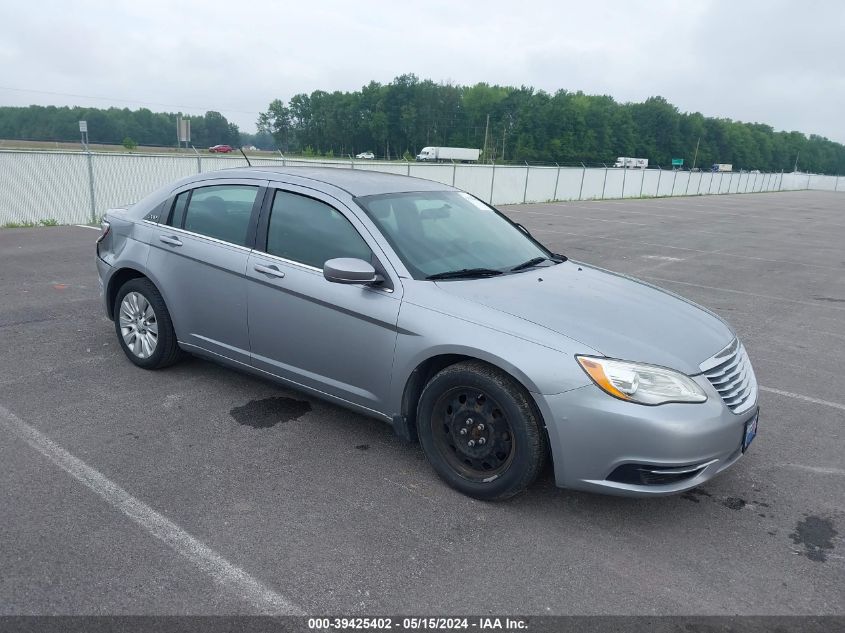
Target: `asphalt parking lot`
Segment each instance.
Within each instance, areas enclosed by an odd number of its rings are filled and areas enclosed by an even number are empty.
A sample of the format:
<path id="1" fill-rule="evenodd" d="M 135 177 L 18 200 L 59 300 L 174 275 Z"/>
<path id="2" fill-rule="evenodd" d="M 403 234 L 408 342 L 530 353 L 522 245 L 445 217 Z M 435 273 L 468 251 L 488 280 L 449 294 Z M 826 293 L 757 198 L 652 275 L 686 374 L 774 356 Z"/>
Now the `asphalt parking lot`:
<path id="1" fill-rule="evenodd" d="M 760 432 L 748 454 L 727 472 L 689 494 L 661 499 L 620 499 L 556 489 L 549 471 L 528 492 L 506 503 L 488 504 L 463 497 L 440 483 L 416 446 L 404 445 L 384 424 L 195 358 L 158 373 L 138 370 L 125 358 L 101 309 L 93 258 L 94 230 L 75 227 L 0 230 L 0 614 L 222 614 L 282 610 L 322 614 L 845 614 L 845 344 L 845 194 L 808 191 L 667 199 L 537 204 L 504 209 L 548 246 L 577 260 L 628 273 L 688 297 L 724 316 L 744 339 L 762 387 Z M 118 486 L 141 505 L 130 504 L 105 482 Z M 21 429 L 37 429 L 39 441 L 26 442 Z"/>

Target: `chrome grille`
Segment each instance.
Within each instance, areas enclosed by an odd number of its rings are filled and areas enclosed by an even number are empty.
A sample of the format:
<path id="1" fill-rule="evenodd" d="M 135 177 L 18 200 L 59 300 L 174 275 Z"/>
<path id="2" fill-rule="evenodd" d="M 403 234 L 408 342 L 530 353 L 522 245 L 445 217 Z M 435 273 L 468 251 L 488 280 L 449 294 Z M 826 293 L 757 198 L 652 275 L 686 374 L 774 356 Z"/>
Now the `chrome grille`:
<path id="1" fill-rule="evenodd" d="M 757 384 L 753 369 L 744 347 L 737 338 L 732 343 L 715 355 L 700 365 L 702 372 L 720 395 L 730 410 L 737 414 L 741 414 L 754 406 L 757 400 Z"/>

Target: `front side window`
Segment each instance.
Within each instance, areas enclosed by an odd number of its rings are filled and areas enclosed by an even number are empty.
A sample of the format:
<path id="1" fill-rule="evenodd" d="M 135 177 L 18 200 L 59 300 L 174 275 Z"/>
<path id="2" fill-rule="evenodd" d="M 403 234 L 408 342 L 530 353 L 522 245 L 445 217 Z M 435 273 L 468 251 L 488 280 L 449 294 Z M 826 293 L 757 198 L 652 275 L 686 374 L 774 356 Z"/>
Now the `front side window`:
<path id="1" fill-rule="evenodd" d="M 275 194 L 269 221 L 267 241 L 267 253 L 321 269 L 327 260 L 340 257 L 355 258 L 371 261 L 372 253 L 363 238 L 342 214 L 327 204 L 312 198 L 279 190 Z"/>
<path id="2" fill-rule="evenodd" d="M 517 266 L 535 258 L 547 258 L 552 255 L 491 207 L 463 192 L 447 191 L 386 194 L 356 198 L 359 204 L 378 227 L 415 279 L 465 269 L 488 269 L 504 273 Z"/>
<path id="3" fill-rule="evenodd" d="M 183 229 L 239 245 L 245 245 L 253 207 L 260 187 L 245 185 L 217 185 L 193 189 L 184 212 Z M 179 226 L 175 222 L 179 208 L 181 193 L 174 206 L 173 219 L 173 226 Z"/>

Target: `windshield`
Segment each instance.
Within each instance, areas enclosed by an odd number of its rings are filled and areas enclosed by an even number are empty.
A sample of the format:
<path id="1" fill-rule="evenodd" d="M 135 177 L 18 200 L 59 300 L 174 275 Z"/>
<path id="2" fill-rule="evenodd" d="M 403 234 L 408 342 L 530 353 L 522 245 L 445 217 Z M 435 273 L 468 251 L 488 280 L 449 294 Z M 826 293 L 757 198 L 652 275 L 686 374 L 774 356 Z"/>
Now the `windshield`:
<path id="1" fill-rule="evenodd" d="M 450 191 L 387 194 L 357 198 L 358 203 L 379 228 L 415 279 L 422 279 L 455 271 L 475 271 L 482 270 L 508 272 L 519 265 L 536 258 L 549 258 L 551 254 L 494 209 L 466 193 Z"/>

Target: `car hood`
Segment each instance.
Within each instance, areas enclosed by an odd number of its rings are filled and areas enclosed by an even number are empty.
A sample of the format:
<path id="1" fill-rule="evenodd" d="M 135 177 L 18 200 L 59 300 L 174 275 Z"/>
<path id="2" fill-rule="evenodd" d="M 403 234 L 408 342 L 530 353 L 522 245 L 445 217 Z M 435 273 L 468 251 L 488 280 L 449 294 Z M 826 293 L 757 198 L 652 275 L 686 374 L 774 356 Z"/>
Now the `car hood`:
<path id="1" fill-rule="evenodd" d="M 444 292 L 544 327 L 610 357 L 665 366 L 690 374 L 700 373 L 699 365 L 731 342 L 735 336 L 725 322 L 711 312 L 674 294 L 638 280 L 583 264 L 569 261 L 554 266 L 535 268 L 525 272 L 472 280 L 438 281 L 437 285 Z"/>

